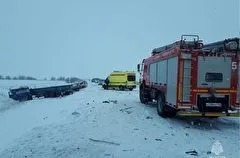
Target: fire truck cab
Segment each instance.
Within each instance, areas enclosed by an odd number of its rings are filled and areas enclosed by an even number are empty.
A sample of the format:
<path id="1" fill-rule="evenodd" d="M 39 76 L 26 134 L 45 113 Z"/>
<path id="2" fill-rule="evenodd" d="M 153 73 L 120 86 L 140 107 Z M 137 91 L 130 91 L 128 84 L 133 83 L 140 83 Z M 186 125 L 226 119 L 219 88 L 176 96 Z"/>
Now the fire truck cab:
<path id="1" fill-rule="evenodd" d="M 240 91 L 239 87 L 240 73 L 240 45 L 239 38 L 233 38 L 220 41 L 204 45 L 197 35 L 182 35 L 180 40 L 172 44 L 153 49 L 150 57 L 143 60 L 141 64 L 138 65 L 138 70 L 140 73 L 140 78 L 139 95 L 141 103 L 145 103 L 154 101 L 157 102 L 157 110 L 159 115 L 164 116 L 178 115 L 183 116 L 206 116 L 210 117 L 227 116 L 239 116 L 239 107 Z M 185 40 L 189 39 L 190 36 L 191 40 Z"/>

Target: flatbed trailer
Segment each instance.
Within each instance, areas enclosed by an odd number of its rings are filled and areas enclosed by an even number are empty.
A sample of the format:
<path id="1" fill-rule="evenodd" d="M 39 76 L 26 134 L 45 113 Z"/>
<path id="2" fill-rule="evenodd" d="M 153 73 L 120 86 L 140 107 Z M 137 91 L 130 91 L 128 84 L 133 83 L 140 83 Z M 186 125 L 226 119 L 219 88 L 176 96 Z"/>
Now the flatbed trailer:
<path id="1" fill-rule="evenodd" d="M 74 91 L 71 84 L 67 85 L 55 86 L 50 87 L 38 88 L 36 88 L 30 89 L 30 93 L 31 93 L 33 97 L 46 97 L 44 98 L 52 97 L 56 97 L 72 94 Z"/>
<path id="2" fill-rule="evenodd" d="M 32 100 L 34 98 L 38 98 L 42 97 L 47 98 L 51 98 L 63 96 L 69 95 L 74 93 L 74 92 L 86 87 L 87 86 L 87 82 L 86 81 L 82 81 L 82 82 L 67 84 L 65 85 L 53 86 L 38 88 L 20 87 L 19 88 L 11 89 L 9 91 L 9 98 L 20 101 Z"/>

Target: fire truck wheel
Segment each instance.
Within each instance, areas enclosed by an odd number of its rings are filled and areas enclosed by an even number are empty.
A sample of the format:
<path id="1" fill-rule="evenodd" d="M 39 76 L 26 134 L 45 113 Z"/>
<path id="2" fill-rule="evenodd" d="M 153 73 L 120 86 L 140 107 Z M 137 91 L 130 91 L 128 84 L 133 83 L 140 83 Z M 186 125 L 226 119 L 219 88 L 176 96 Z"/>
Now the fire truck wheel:
<path id="1" fill-rule="evenodd" d="M 157 111 L 160 116 L 165 117 L 167 116 L 166 107 L 164 98 L 165 97 L 161 94 L 158 95 L 157 106 Z"/>
<path id="2" fill-rule="evenodd" d="M 142 104 L 146 104 L 147 102 L 147 101 L 144 97 L 144 93 L 142 89 L 141 88 L 139 93 L 140 101 Z"/>

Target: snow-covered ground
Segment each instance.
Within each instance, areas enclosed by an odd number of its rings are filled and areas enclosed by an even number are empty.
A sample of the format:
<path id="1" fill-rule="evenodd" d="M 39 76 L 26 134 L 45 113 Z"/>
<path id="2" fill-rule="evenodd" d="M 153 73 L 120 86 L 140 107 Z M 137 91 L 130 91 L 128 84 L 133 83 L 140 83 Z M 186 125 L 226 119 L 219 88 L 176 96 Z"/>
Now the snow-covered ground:
<path id="1" fill-rule="evenodd" d="M 21 103 L 8 99 L 7 92 L 9 87 L 25 84 L 23 81 L 0 81 L 0 157 L 31 157 L 50 158 L 58 157 L 63 158 L 67 157 L 106 158 L 131 158 L 135 157 L 140 158 L 155 158 L 195 157 L 194 154 L 198 157 L 218 157 L 235 158 L 240 157 L 240 120 L 237 118 L 220 118 L 216 119 L 198 118 L 162 118 L 158 116 L 156 109 L 153 105 L 144 105 L 139 102 L 137 89 L 130 91 L 122 91 L 104 90 L 99 86 L 89 83 L 88 87 L 77 92 L 72 95 L 61 98 L 42 99 L 38 99 Z M 50 84 L 45 81 L 25 81 L 27 85 Z"/>

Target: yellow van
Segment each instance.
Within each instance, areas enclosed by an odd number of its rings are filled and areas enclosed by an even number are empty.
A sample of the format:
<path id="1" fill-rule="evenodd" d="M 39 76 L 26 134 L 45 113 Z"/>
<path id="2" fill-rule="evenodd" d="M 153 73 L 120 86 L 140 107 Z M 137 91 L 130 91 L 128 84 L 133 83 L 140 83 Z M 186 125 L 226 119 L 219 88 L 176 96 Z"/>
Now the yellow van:
<path id="1" fill-rule="evenodd" d="M 105 89 L 113 88 L 113 89 L 117 88 L 121 90 L 129 89 L 130 91 L 136 88 L 136 76 L 135 72 L 121 71 L 114 71 L 107 77 L 103 85 L 101 86 Z"/>

